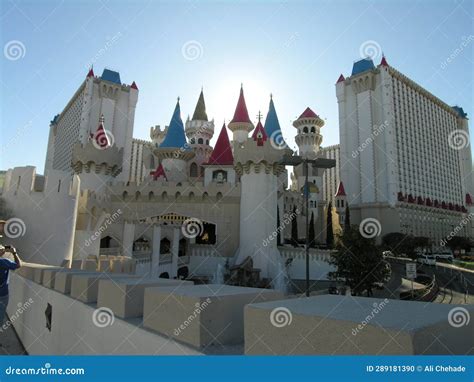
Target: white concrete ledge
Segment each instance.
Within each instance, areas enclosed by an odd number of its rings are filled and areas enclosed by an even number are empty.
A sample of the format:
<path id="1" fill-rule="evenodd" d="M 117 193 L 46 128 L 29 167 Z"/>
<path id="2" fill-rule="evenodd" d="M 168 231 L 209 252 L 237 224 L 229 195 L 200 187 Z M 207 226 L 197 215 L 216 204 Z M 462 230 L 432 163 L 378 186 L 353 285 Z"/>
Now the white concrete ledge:
<path id="1" fill-rule="evenodd" d="M 33 355 L 200 355 L 201 353 L 190 347 L 164 337 L 143 328 L 139 320 L 125 321 L 116 317 L 112 319 L 104 312 L 56 291 L 37 284 L 12 272 L 10 280 L 10 302 L 8 308 L 8 314 L 12 318 L 19 306 L 23 306 L 21 314 L 17 314 L 13 324 L 18 335 L 28 354 Z M 46 328 L 45 310 L 50 303 L 52 311 L 52 320 L 51 331 Z"/>
<path id="2" fill-rule="evenodd" d="M 35 269 L 34 273 L 34 277 L 33 281 L 34 281 L 39 284 L 43 284 L 43 282 L 44 272 L 47 270 L 60 270 L 63 268 L 59 267 L 43 267 Z"/>
<path id="3" fill-rule="evenodd" d="M 61 272 L 56 272 L 55 278 L 54 289 L 59 292 L 65 294 L 71 294 L 71 289 L 72 277 L 73 275 L 82 274 L 97 275 L 101 273 L 97 272 L 88 272 L 78 269 L 68 269 Z"/>
<path id="4" fill-rule="evenodd" d="M 123 278 L 135 278 L 138 276 L 122 274 L 117 274 L 97 273 L 95 274 L 76 274 L 72 275 L 71 288 L 71 297 L 75 298 L 86 303 L 92 303 L 97 302 L 99 285 L 99 281 L 103 279 L 109 280 Z"/>
<path id="5" fill-rule="evenodd" d="M 145 288 L 163 286 L 193 285 L 193 282 L 187 281 L 168 279 L 101 279 L 99 283 L 97 303 L 97 307 L 106 307 L 112 310 L 115 315 L 122 318 L 130 318 L 143 316 L 143 309 Z"/>
<path id="6" fill-rule="evenodd" d="M 210 346 L 223 346 L 243 343 L 243 310 L 245 305 L 254 302 L 266 301 L 284 298 L 280 292 L 273 290 L 229 286 L 223 285 L 197 285 L 195 286 L 161 287 L 149 288 L 145 289 L 145 296 L 143 320 L 144 326 L 165 335 L 201 349 Z"/>
<path id="7" fill-rule="evenodd" d="M 253 355 L 293 355 L 316 354 L 337 355 L 350 354 L 387 355 L 472 354 L 474 325 L 472 318 L 468 325 L 457 327 L 450 325 L 448 318 L 453 309 L 466 309 L 471 318 L 474 314 L 474 306 L 470 305 L 459 306 L 430 303 L 345 296 L 327 296 L 293 299 L 248 305 L 245 309 L 245 353 Z"/>

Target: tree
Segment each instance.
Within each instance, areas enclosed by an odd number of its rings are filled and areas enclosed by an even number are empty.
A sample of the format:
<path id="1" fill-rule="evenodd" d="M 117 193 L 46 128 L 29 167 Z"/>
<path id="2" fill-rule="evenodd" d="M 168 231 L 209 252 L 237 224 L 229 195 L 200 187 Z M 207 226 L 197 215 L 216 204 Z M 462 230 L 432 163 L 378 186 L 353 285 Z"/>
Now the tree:
<path id="1" fill-rule="evenodd" d="M 431 242 L 430 238 L 421 236 L 416 236 L 414 237 L 413 238 L 413 245 L 415 249 L 418 248 L 423 249 L 421 250 L 426 250 L 426 249 L 431 247 Z"/>
<path id="2" fill-rule="evenodd" d="M 351 224 L 350 223 L 350 213 L 349 206 L 350 205 L 346 204 L 345 213 L 344 227 L 344 231 L 350 229 Z"/>
<path id="3" fill-rule="evenodd" d="M 396 256 L 406 255 L 407 257 L 414 258 L 416 257 L 415 250 L 415 244 L 414 237 L 410 235 L 398 232 L 393 232 L 387 234 L 382 237 L 382 249 L 390 251 Z"/>
<path id="4" fill-rule="evenodd" d="M 456 250 L 463 249 L 467 251 L 469 251 L 471 247 L 471 243 L 469 239 L 469 238 L 458 236 L 453 236 L 455 237 L 450 237 L 445 239 L 445 245 L 449 248 L 454 252 Z"/>
<path id="5" fill-rule="evenodd" d="M 357 228 L 351 227 L 340 236 L 336 247 L 337 251 L 331 254 L 330 264 L 334 266 L 336 270 L 329 273 L 329 278 L 333 280 L 344 280 L 346 285 L 350 287 L 353 295 L 360 295 L 365 291 L 369 297 L 376 283 L 384 283 L 388 281 L 390 273 L 388 265 L 383 259 L 382 250 L 376 246 L 375 239 L 369 239 L 362 236 Z"/>
<path id="6" fill-rule="evenodd" d="M 291 241 L 294 246 L 297 246 L 298 244 L 298 234 L 297 217 L 296 206 L 294 206 L 292 212 L 291 231 Z"/>
<path id="7" fill-rule="evenodd" d="M 326 239 L 326 243 L 329 248 L 332 248 L 334 243 L 334 237 L 332 221 L 332 203 L 330 202 L 328 206 L 327 215 Z"/>
<path id="8" fill-rule="evenodd" d="M 312 211 L 311 216 L 311 217 L 309 225 L 309 246 L 311 247 L 315 247 L 315 235 L 314 218 L 314 214 Z"/>

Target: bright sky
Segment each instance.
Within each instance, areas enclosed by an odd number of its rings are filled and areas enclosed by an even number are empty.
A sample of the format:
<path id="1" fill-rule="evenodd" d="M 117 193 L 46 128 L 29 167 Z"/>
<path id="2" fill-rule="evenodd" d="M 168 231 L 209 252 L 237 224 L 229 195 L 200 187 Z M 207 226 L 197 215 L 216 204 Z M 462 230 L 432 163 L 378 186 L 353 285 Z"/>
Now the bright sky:
<path id="1" fill-rule="evenodd" d="M 136 113 L 134 133 L 135 138 L 149 139 L 149 126 L 169 124 L 178 95 L 181 99 L 182 118 L 192 113 L 202 85 L 204 89 L 208 115 L 216 121 L 215 141 L 222 122 L 232 118 L 240 86 L 243 82 L 250 115 L 255 121 L 259 109 L 266 115 L 270 92 L 272 94 L 286 141 L 293 147 L 295 130 L 291 123 L 308 105 L 325 120 L 323 146 L 339 143 L 337 103 L 334 84 L 341 73 L 350 74 L 352 63 L 366 53 L 375 55 L 374 62 L 378 64 L 383 50 L 389 63 L 449 104 L 462 106 L 469 116 L 473 116 L 473 50 L 474 44 L 473 1 L 275 1 L 201 1 L 17 1 L 4 0 L 0 6 L 1 42 L 3 49 L 1 60 L 1 101 L 0 170 L 21 165 L 36 165 L 39 173 L 43 172 L 50 119 L 61 111 L 84 79 L 92 62 L 97 75 L 106 67 L 119 71 L 123 83 L 136 82 L 140 90 Z"/>

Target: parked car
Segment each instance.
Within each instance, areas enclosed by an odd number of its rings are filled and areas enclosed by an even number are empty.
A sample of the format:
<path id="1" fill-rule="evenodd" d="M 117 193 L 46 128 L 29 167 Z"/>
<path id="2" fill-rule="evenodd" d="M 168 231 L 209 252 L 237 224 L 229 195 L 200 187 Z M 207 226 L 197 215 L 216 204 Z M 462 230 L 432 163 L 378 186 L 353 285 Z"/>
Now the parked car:
<path id="1" fill-rule="evenodd" d="M 454 258 L 453 254 L 448 252 L 444 252 L 442 253 L 434 253 L 434 256 L 437 261 L 439 261 L 452 262 Z"/>
<path id="2" fill-rule="evenodd" d="M 422 255 L 417 258 L 417 262 L 421 264 L 428 265 L 436 265 L 436 258 L 432 255 Z"/>

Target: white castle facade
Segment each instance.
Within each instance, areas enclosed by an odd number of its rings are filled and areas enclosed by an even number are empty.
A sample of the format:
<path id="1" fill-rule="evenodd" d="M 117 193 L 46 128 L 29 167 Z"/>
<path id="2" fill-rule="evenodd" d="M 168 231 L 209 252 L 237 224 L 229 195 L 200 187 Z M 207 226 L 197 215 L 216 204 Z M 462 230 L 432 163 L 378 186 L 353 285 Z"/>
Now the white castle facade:
<path id="1" fill-rule="evenodd" d="M 291 185 L 282 158 L 292 153 L 283 138 L 273 98 L 264 122 L 250 120 L 242 88 L 231 123 L 218 128 L 218 138 L 213 148 L 210 142 L 216 131 L 215 121 L 208 117 L 202 90 L 192 116 L 182 122 L 179 99 L 168 126 L 150 128 L 150 141 L 133 139 L 134 118 L 139 92 L 137 84 L 123 85 L 119 73 L 107 69 L 98 77 L 91 70 L 63 111 L 51 121 L 44 175 L 37 175 L 34 167 L 17 167 L 6 172 L 2 195 L 14 216 L 24 222 L 25 229 L 21 240 L 13 241 L 27 261 L 57 265 L 66 260 L 105 256 L 124 256 L 135 260 L 137 269 L 163 277 L 213 277 L 219 267 L 240 264 L 250 257 L 263 278 L 274 280 L 286 269 L 292 279 L 304 279 L 304 250 L 289 244 L 294 210 L 299 239 L 304 239 L 306 215 L 313 217 L 317 249 L 311 249 L 311 280 L 326 280 L 330 268 L 328 264 L 329 250 L 323 249 L 326 239 L 326 218 L 329 201 L 334 209 L 334 231 L 338 233 L 347 202 L 350 208 L 352 224 L 358 224 L 366 218 L 378 219 L 382 228 L 381 235 L 391 232 L 405 232 L 440 240 L 472 212 L 472 169 L 470 147 L 451 148 L 448 137 L 455 131 L 461 131 L 469 142 L 467 118 L 462 109 L 448 106 L 388 65 L 385 59 L 376 68 L 370 60 L 357 61 L 349 78 L 340 77 L 336 85 L 339 114 L 340 145 L 322 148 L 324 121 L 308 107 L 293 124 L 299 155 L 310 160 L 321 157 L 337 160 L 335 168 L 312 170 L 308 177 L 309 209 L 304 208 L 302 192 L 306 181 L 300 164 L 291 171 Z M 468 220 L 457 235 L 472 237 L 472 221 Z"/>
<path id="2" fill-rule="evenodd" d="M 219 266 L 240 264 L 250 257 L 262 278 L 272 280 L 284 271 L 286 262 L 292 264 L 287 270 L 293 279 L 303 279 L 304 260 L 303 249 L 286 244 L 290 238 L 294 210 L 300 239 L 304 238 L 306 213 L 312 214 L 318 244 L 325 245 L 326 210 L 328 202 L 323 196 L 323 170 L 310 175 L 310 210 L 304 210 L 302 192 L 304 181 L 301 168 L 295 168 L 292 185 L 288 189 L 288 172 L 280 162 L 283 157 L 292 153 L 283 139 L 274 103 L 271 98 L 266 119 L 255 124 L 249 118 L 243 90 L 241 88 L 234 115 L 229 125 L 218 128 L 218 138 L 213 148 L 210 143 L 215 133 L 214 121 L 207 117 L 204 95 L 201 90 L 192 118 L 182 121 L 179 99 L 169 124 L 163 128 L 155 126 L 150 129 L 150 141 L 133 139 L 134 116 L 139 93 L 137 84 L 126 85 L 121 82 L 119 73 L 106 69 L 100 77 L 91 70 L 63 111 L 51 121 L 44 175 L 37 175 L 35 167 L 19 167 L 7 171 L 2 195 L 15 216 L 24 222 L 26 229 L 21 241 L 15 243 L 27 261 L 58 265 L 65 260 L 107 256 L 125 256 L 135 259 L 137 269 L 163 277 L 213 277 Z M 294 124 L 301 156 L 315 158 L 320 154 L 322 119 L 308 107 Z M 326 262 L 330 251 L 323 249 L 311 249 L 311 261 L 316 265 L 311 275 L 312 279 L 325 279 L 330 268 Z"/>

